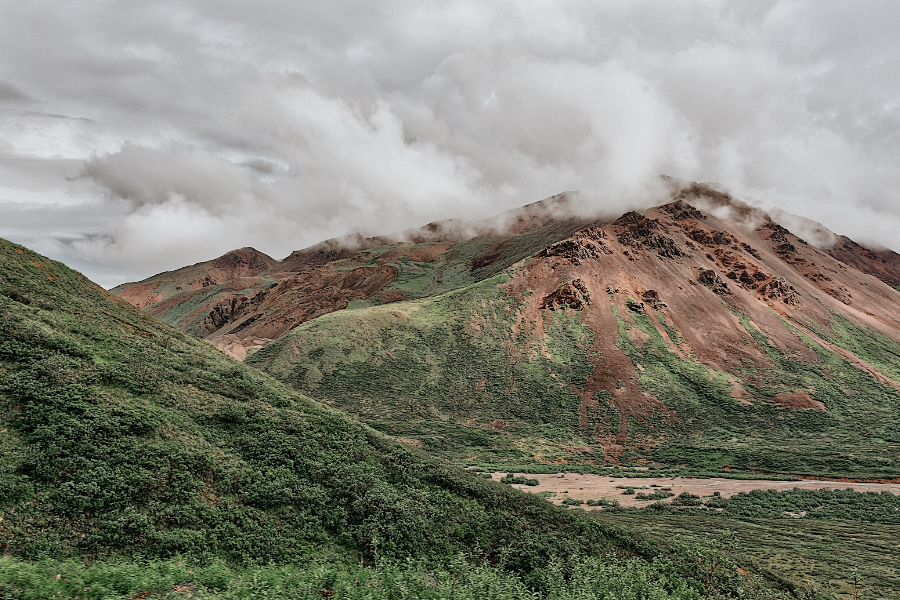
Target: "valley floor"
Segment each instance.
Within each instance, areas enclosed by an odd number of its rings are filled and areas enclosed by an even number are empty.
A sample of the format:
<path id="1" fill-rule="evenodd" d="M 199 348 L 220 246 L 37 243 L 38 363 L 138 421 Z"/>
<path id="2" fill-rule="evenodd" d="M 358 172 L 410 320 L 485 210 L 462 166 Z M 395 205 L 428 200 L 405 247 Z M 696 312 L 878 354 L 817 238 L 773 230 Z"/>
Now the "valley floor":
<path id="1" fill-rule="evenodd" d="M 684 492 L 703 497 L 717 494 L 727 499 L 738 493 L 754 490 L 791 490 L 796 488 L 804 490 L 839 489 L 852 489 L 859 492 L 887 492 L 900 495 L 900 482 L 892 484 L 872 483 L 851 483 L 813 480 L 791 481 L 759 480 L 747 480 L 708 478 L 701 479 L 676 477 L 640 478 L 617 478 L 592 474 L 562 473 L 527 475 L 539 481 L 538 486 L 515 485 L 524 491 L 533 493 L 550 492 L 547 499 L 560 505 L 565 497 L 585 501 L 603 499 L 609 501 L 616 500 L 623 507 L 646 507 L 651 501 L 637 499 L 636 494 L 623 494 L 627 487 L 647 494 L 659 489 L 666 489 L 676 496 Z M 507 473 L 500 472 L 491 474 L 493 479 L 500 480 Z M 589 510 L 600 507 L 585 507 Z"/>
<path id="2" fill-rule="evenodd" d="M 679 536 L 687 543 L 703 542 L 717 532 L 730 531 L 734 536 L 733 556 L 744 561 L 744 566 L 762 567 L 777 577 L 799 586 L 808 586 L 823 594 L 834 591 L 838 598 L 881 599 L 898 599 L 900 595 L 900 526 L 891 524 L 805 519 L 734 519 L 711 516 L 662 515 L 642 512 L 595 512 L 595 517 L 607 522 L 632 528 L 649 537 L 671 540 Z M 854 595 L 854 576 L 858 584 Z"/>

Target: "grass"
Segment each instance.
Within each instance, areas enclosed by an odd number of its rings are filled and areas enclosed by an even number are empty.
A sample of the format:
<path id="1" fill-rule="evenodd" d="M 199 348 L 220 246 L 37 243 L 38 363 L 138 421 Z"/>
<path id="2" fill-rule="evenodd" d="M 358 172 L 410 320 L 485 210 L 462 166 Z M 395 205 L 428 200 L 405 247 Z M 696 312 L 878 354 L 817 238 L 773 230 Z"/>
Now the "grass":
<path id="1" fill-rule="evenodd" d="M 591 513 L 596 519 L 630 528 L 637 533 L 661 540 L 665 539 L 689 544 L 708 544 L 713 538 L 710 532 L 729 532 L 734 538 L 729 544 L 729 553 L 742 568 L 766 573 L 800 590 L 809 590 L 826 597 L 832 590 L 841 598 L 852 598 L 854 574 L 858 575 L 862 587 L 858 592 L 858 599 L 897 599 L 900 588 L 900 548 L 896 544 L 900 531 L 900 526 L 849 521 L 833 521 L 813 519 L 768 519 L 750 518 L 738 520 L 717 516 L 691 516 L 675 513 L 660 513 L 651 509 L 643 509 L 639 512 L 627 511 Z"/>
<path id="2" fill-rule="evenodd" d="M 107 294 L 63 266 L 2 241 L 0 255 L 3 289 L 16 288 L 20 302 L 0 295 L 0 439 L 4 450 L 0 460 L 0 543 L 5 552 L 29 558 L 79 556 L 100 558 L 137 552 L 156 558 L 180 554 L 210 560 L 217 557 L 237 563 L 304 560 L 322 554 L 353 560 L 385 556 L 445 556 L 477 544 L 489 555 L 508 551 L 513 530 L 520 537 L 522 515 L 550 510 L 540 501 L 431 460 L 229 358 L 208 345 L 171 328 Z M 543 517 L 534 523 L 542 530 L 553 520 L 575 526 L 566 516 Z M 52 275 L 32 266 L 32 259 L 40 262 Z M 440 514 L 440 529 L 431 527 Z"/>
<path id="3" fill-rule="evenodd" d="M 520 578 L 502 569 L 471 562 L 471 557 L 458 555 L 439 568 L 421 561 L 385 561 L 373 567 L 341 566 L 324 563 L 313 563 L 306 565 L 262 566 L 249 569 L 233 569 L 222 563 L 198 565 L 183 561 L 99 562 L 88 566 L 78 562 L 41 561 L 25 562 L 9 558 L 0 558 L 0 597 L 28 599 L 54 598 L 115 599 L 183 597 L 187 594 L 196 598 L 281 598 L 304 599 L 338 598 L 345 599 L 402 598 L 476 600 L 520 600 L 542 598 L 548 600 L 594 600 L 695 599 L 697 592 L 666 571 L 667 565 L 610 557 L 600 560 L 552 561 L 543 572 L 545 592 L 537 594 Z"/>
<path id="4" fill-rule="evenodd" d="M 565 455 L 562 444 L 582 445 L 576 407 L 580 402 L 568 382 L 582 383 L 593 367 L 580 348 L 591 343 L 591 332 L 576 318 L 554 315 L 548 327 L 551 334 L 547 341 L 551 358 L 546 358 L 536 345 L 534 359 L 515 362 L 507 361 L 508 347 L 514 342 L 523 343 L 528 333 L 511 334 L 516 302 L 498 290 L 497 285 L 509 276 L 504 274 L 430 299 L 325 316 L 302 326 L 253 355 L 247 363 L 264 367 L 285 381 L 343 409 L 352 411 L 380 430 L 393 435 L 419 438 L 427 450 L 453 458 L 474 450 L 504 462 L 531 458 L 535 448 L 552 457 Z M 478 336 L 470 335 L 473 319 L 480 320 Z M 474 317 L 466 307 L 480 305 L 482 310 Z M 490 427 L 502 420 L 510 425 Z"/>
<path id="5" fill-rule="evenodd" d="M 126 304 L 61 264 L 0 239 L 0 552 L 0 596 L 13 598 L 166 596 L 180 593 L 173 586 L 189 586 L 197 595 L 215 597 L 277 596 L 308 597 L 329 589 L 346 597 L 533 597 L 558 598 L 697 597 L 705 583 L 692 556 L 601 523 L 411 449 Z M 736 596 L 746 581 L 731 571 L 715 584 L 714 594 Z M 574 338 L 584 334 L 575 324 L 560 322 L 555 326 Z M 387 346 L 402 355 L 402 337 Z"/>

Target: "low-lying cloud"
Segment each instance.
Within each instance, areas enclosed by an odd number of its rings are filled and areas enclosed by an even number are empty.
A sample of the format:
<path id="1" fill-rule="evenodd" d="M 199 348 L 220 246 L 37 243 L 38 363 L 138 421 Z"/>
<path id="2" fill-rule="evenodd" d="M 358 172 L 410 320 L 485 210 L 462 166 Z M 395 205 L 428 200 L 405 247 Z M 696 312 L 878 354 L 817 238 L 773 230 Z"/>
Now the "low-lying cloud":
<path id="1" fill-rule="evenodd" d="M 865 11 L 837 3 L 797 2 L 737 3 L 709 1 L 696 3 L 484 2 L 294 3 L 5 4 L 0 16 L 0 233 L 75 264 L 107 286 L 212 257 L 249 244 L 276 257 L 353 229 L 367 235 L 391 233 L 444 218 L 481 218 L 567 190 L 579 190 L 581 209 L 615 213 L 647 203 L 646 182 L 661 173 L 688 180 L 720 182 L 735 192 L 810 218 L 859 241 L 891 246 L 900 227 L 900 98 L 895 90 L 900 46 L 890 24 L 900 19 L 896 3 L 868 3 Z M 42 231 L 37 215 L 59 214 L 59 225 Z"/>

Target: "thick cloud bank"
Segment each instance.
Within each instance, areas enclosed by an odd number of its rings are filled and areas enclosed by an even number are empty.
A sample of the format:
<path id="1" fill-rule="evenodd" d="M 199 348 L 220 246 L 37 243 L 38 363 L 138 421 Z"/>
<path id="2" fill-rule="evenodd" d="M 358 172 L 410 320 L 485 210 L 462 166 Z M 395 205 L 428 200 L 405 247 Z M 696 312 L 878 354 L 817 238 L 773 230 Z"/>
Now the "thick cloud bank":
<path id="1" fill-rule="evenodd" d="M 251 245 L 278 258 L 317 241 L 354 230 L 369 234 L 393 232 L 443 218 L 480 218 L 566 190 L 579 190 L 587 209 L 610 213 L 646 204 L 645 183 L 657 174 L 722 183 L 733 191 L 808 217 L 855 239 L 899 249 L 895 238 L 900 226 L 900 42 L 893 27 L 900 21 L 900 4 L 816 2 L 361 2 L 89 3 L 5 3 L 0 6 L 0 234 L 72 263 L 107 287 Z"/>

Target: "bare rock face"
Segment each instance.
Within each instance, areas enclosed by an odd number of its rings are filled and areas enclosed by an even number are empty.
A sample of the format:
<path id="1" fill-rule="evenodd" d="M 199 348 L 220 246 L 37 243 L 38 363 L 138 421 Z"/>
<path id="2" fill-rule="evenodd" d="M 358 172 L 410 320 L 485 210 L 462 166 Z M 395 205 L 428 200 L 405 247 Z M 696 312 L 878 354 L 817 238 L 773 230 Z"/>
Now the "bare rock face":
<path id="1" fill-rule="evenodd" d="M 642 295 L 642 300 L 644 305 L 649 306 L 653 309 L 658 311 L 666 308 L 666 304 L 662 302 L 657 291 L 651 289 L 646 291 Z"/>
<path id="2" fill-rule="evenodd" d="M 631 311 L 638 314 L 646 314 L 646 309 L 643 303 L 638 301 L 631 298 L 626 298 L 626 307 Z"/>
<path id="3" fill-rule="evenodd" d="M 774 300 L 780 300 L 789 305 L 797 306 L 800 302 L 800 298 L 793 286 L 789 285 L 784 277 L 778 277 L 767 282 L 759 287 L 758 291 L 763 297 Z"/>
<path id="4" fill-rule="evenodd" d="M 681 221 L 686 219 L 705 220 L 706 216 L 692 206 L 681 200 L 663 206 L 663 210 L 671 215 L 674 221 Z"/>
<path id="5" fill-rule="evenodd" d="M 563 284 L 550 294 L 544 297 L 541 307 L 546 309 L 555 310 L 561 308 L 570 308 L 574 310 L 581 310 L 590 304 L 590 294 L 584 282 L 579 279 L 574 280 Z"/>
<path id="6" fill-rule="evenodd" d="M 700 271 L 697 281 L 701 284 L 710 289 L 714 293 L 721 296 L 730 295 L 732 293 L 728 288 L 727 284 L 712 270 L 707 270 L 705 269 Z"/>
<path id="7" fill-rule="evenodd" d="M 636 212 L 629 212 L 613 223 L 618 235 L 618 240 L 621 245 L 639 249 L 655 250 L 659 256 L 672 259 L 685 255 L 672 238 L 667 236 L 669 230 L 658 220 L 648 218 Z"/>
<path id="8" fill-rule="evenodd" d="M 564 240 L 551 245 L 539 252 L 537 256 L 548 257 L 558 257 L 566 259 L 576 266 L 587 260 L 599 258 L 603 255 L 612 254 L 612 250 L 604 243 L 607 234 L 599 227 L 589 227 L 574 234 L 571 239 Z"/>

